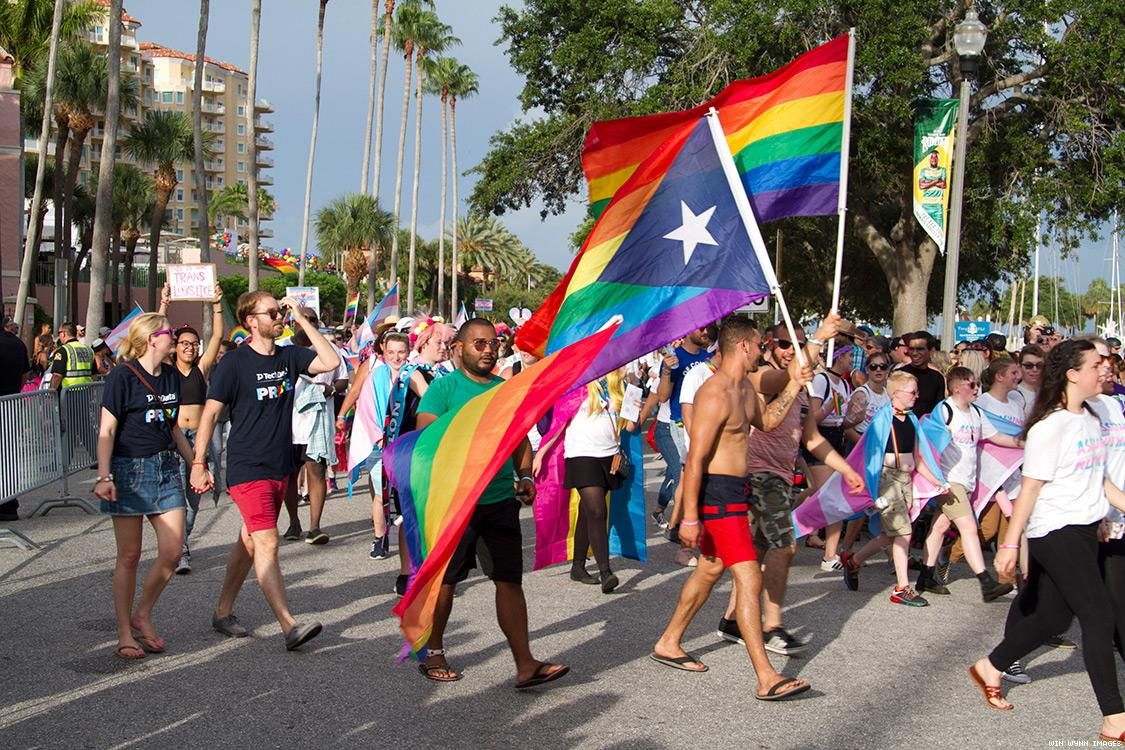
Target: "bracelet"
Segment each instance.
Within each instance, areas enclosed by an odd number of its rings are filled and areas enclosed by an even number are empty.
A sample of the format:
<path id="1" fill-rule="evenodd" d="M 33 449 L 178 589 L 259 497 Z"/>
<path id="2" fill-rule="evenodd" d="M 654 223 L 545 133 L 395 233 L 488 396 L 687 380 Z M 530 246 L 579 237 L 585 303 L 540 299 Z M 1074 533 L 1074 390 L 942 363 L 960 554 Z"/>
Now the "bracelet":
<path id="1" fill-rule="evenodd" d="M 96 483 L 107 482 L 113 482 L 114 478 L 112 473 L 102 476 L 96 476 Z"/>
<path id="2" fill-rule="evenodd" d="M 700 521 L 693 521 L 681 520 L 680 525 L 685 526 L 698 526 Z"/>
<path id="3" fill-rule="evenodd" d="M 999 547 L 1001 549 L 1019 549 L 1021 545 L 1015 544 L 1016 545 L 1008 544 L 1000 544 Z"/>
<path id="4" fill-rule="evenodd" d="M 820 348 L 824 348 L 826 344 L 823 340 L 818 339 L 814 338 L 810 338 L 806 340 L 808 344 L 811 344 Z"/>
<path id="5" fill-rule="evenodd" d="M 201 465 L 206 466 L 208 462 L 204 461 L 194 461 L 190 464 L 193 466 Z"/>
<path id="6" fill-rule="evenodd" d="M 529 476 L 519 476 L 518 481 L 526 481 L 530 482 L 534 484 L 534 480 L 533 477 Z"/>

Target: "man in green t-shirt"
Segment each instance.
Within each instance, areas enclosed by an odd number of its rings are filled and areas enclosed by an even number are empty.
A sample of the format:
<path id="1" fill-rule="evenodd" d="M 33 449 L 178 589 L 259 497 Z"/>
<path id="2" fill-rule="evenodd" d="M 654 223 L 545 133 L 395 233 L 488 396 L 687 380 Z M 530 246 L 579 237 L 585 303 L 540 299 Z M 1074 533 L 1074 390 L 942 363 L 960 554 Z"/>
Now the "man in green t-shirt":
<path id="1" fill-rule="evenodd" d="M 564 665 L 538 661 L 532 656 L 529 644 L 527 608 L 522 586 L 522 539 L 519 516 L 520 504 L 531 504 L 536 494 L 532 474 L 532 450 L 526 437 L 483 492 L 447 569 L 436 602 L 431 636 L 427 645 L 427 656 L 419 671 L 429 679 L 445 683 L 459 680 L 462 675 L 450 667 L 445 657 L 443 636 L 451 611 L 455 588 L 476 565 L 476 551 L 478 540 L 485 546 L 492 563 L 490 576 L 496 587 L 497 618 L 516 662 L 518 688 L 530 687 L 560 678 L 570 670 Z M 503 383 L 492 371 L 496 364 L 499 346 L 493 325 L 485 319 L 472 318 L 461 327 L 452 344 L 461 364 L 456 371 L 431 383 L 419 404 L 416 421 L 418 429 L 424 428 L 445 414 L 455 412 L 471 399 Z M 517 470 L 519 479 L 514 486 L 513 477 Z"/>

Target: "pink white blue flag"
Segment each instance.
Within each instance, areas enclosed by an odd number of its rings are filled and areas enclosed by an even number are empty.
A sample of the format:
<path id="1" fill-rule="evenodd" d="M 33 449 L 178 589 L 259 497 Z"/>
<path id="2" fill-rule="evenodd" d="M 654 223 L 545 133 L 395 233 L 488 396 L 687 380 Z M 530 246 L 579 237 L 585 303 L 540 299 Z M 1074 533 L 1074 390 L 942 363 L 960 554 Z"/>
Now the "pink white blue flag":
<path id="1" fill-rule="evenodd" d="M 120 345 L 124 340 L 128 332 L 128 329 L 134 319 L 145 311 L 136 302 L 134 307 L 103 340 L 115 356 Z"/>
<path id="2" fill-rule="evenodd" d="M 351 340 L 353 352 L 360 353 L 364 346 L 373 338 L 375 329 L 390 317 L 399 315 L 399 291 L 397 282 L 391 288 L 382 300 L 370 313 L 359 326 Z"/>

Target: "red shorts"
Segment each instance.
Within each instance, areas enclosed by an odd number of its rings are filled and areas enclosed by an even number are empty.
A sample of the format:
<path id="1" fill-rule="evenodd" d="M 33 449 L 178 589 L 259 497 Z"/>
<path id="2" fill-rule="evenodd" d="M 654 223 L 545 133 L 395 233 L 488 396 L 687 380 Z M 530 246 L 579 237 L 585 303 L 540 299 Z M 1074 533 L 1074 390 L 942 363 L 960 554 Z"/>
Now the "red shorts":
<path id="1" fill-rule="evenodd" d="M 272 529 L 276 529 L 281 507 L 283 503 L 288 483 L 288 479 L 260 479 L 229 486 L 228 490 L 234 502 L 242 515 L 243 521 L 249 533 Z"/>
<path id="2" fill-rule="evenodd" d="M 750 530 L 748 515 L 750 509 L 747 480 L 723 475 L 705 474 L 701 483 L 699 515 L 703 529 L 700 541 L 700 550 L 703 555 L 718 558 L 727 567 L 757 559 Z"/>

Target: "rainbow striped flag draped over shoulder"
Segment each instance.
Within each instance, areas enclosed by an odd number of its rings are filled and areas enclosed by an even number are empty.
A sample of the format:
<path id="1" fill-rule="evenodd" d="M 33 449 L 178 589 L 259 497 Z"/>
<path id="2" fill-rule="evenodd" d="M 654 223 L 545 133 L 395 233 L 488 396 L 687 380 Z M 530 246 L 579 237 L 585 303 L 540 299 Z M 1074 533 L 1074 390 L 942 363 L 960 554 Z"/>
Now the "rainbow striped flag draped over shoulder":
<path id="1" fill-rule="evenodd" d="M 599 216 L 644 160 L 674 133 L 694 123 L 712 107 L 718 109 L 731 151 L 759 223 L 791 216 L 830 215 L 837 211 L 846 96 L 850 90 L 848 65 L 852 35 L 845 34 L 804 54 L 777 71 L 754 79 L 735 81 L 713 99 L 693 109 L 595 123 L 590 129 L 582 156 L 583 169 L 587 179 L 592 213 Z"/>
<path id="2" fill-rule="evenodd" d="M 390 444 L 384 452 L 384 465 L 391 482 L 398 491 L 412 566 L 416 566 L 403 599 L 393 608 L 407 642 L 407 653 L 423 658 L 432 627 L 434 604 L 447 567 L 469 521 L 481 493 L 548 408 L 573 385 L 587 363 L 599 353 L 616 331 L 616 324 L 547 357 L 494 388 L 471 399 L 458 410 L 442 416 L 426 428 L 405 434 Z"/>

